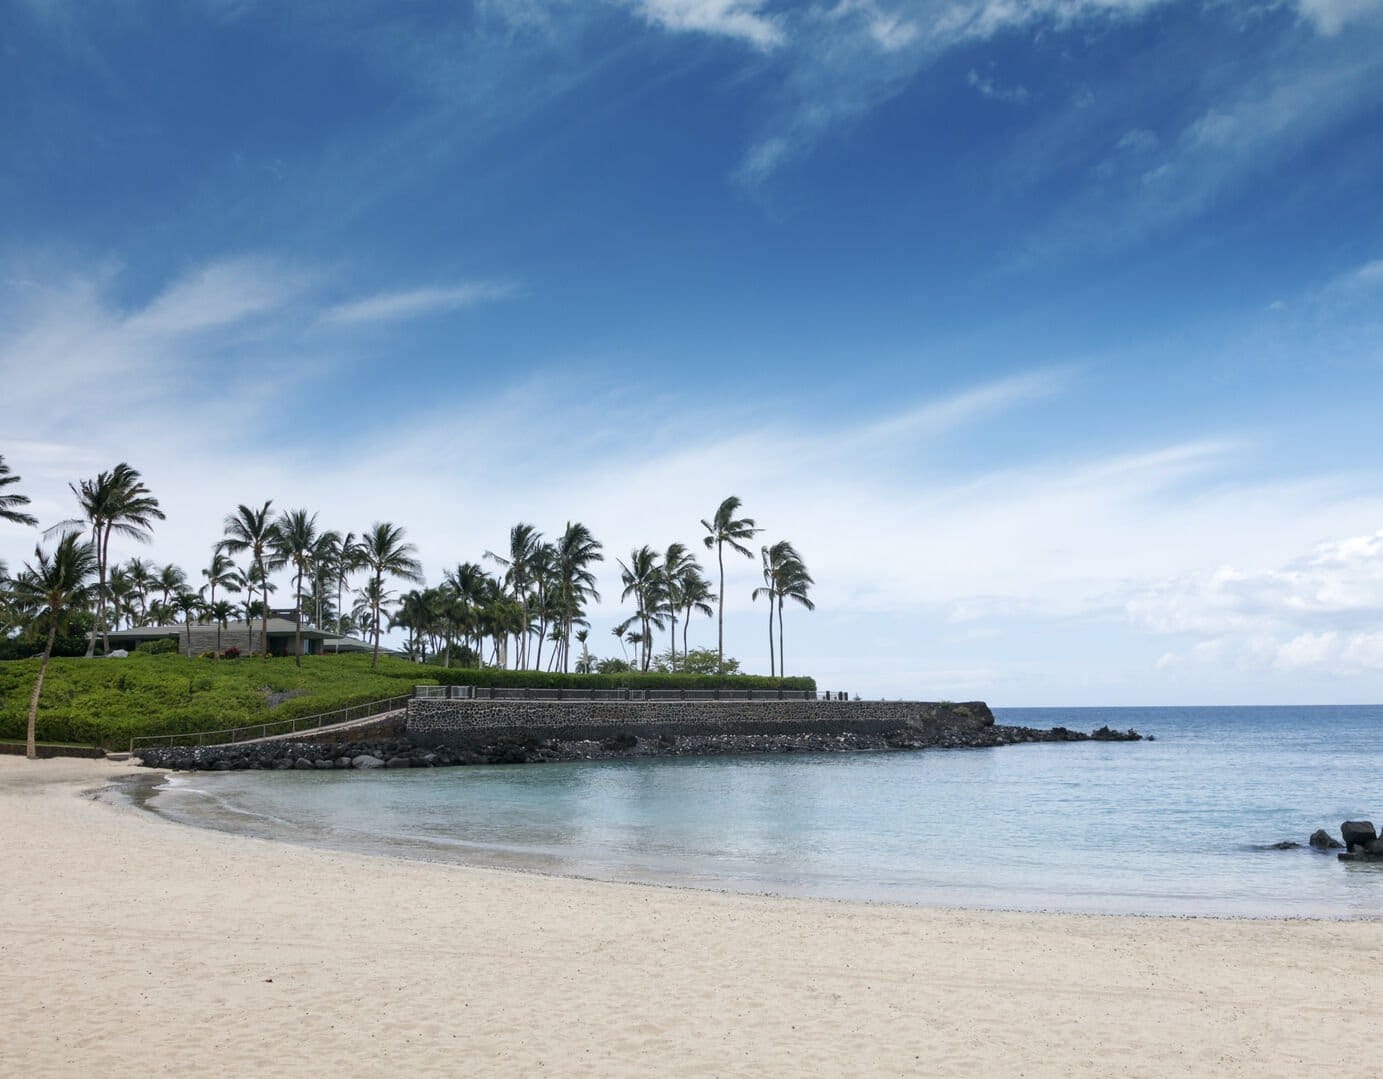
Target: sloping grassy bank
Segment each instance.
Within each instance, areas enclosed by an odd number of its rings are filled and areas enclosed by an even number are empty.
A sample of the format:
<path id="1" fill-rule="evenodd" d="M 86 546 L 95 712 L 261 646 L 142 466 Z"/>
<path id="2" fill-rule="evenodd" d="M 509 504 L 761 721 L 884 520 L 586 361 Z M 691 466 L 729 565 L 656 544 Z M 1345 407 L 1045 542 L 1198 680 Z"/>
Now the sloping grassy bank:
<path id="1" fill-rule="evenodd" d="M 37 737 L 42 741 L 83 743 L 123 749 L 135 736 L 208 731 L 310 715 L 384 698 L 408 694 L 416 683 L 589 688 L 815 688 L 812 680 L 648 674 L 565 676 L 533 672 L 445 669 L 381 655 L 375 671 L 366 655 L 304 657 L 301 669 L 288 658 L 212 661 L 171 654 L 151 655 L 136 653 L 124 659 L 54 659 L 46 675 L 37 726 Z M 0 662 L 0 741 L 24 738 L 29 697 L 38 668 L 38 660 Z"/>

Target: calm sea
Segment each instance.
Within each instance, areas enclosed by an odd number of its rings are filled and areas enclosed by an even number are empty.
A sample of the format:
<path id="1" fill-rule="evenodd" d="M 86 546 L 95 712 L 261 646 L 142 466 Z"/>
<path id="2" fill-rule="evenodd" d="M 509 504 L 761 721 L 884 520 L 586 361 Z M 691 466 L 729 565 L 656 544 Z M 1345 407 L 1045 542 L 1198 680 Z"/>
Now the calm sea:
<path id="1" fill-rule="evenodd" d="M 1352 865 L 1313 851 L 1265 849 L 1278 840 L 1305 841 L 1312 830 L 1362 816 L 1383 824 L 1383 706 L 1333 707 L 998 710 L 999 722 L 1043 726 L 1137 728 L 1155 742 L 1044 744 L 981 750 L 618 761 L 358 773 L 238 772 L 147 778 L 160 786 L 144 803 L 149 809 L 190 824 L 344 849 L 623 880 L 745 891 L 903 903 L 1031 910 L 1202 915 L 1383 917 L 1383 865 Z"/>

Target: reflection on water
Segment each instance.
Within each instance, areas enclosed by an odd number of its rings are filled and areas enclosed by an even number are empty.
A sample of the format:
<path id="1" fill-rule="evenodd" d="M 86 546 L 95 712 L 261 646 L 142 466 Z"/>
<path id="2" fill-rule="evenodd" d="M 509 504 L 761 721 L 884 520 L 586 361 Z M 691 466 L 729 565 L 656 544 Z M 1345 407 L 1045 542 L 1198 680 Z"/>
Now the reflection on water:
<path id="1" fill-rule="evenodd" d="M 1284 838 L 1303 841 L 1315 828 L 1382 811 L 1379 732 L 1383 708 L 1008 711 L 1000 721 L 1042 725 L 1136 727 L 1159 738 L 1152 743 L 1038 745 L 979 751 L 650 760 L 355 773 L 251 772 L 146 778 L 141 785 L 149 808 L 187 823 L 340 848 L 618 879 L 764 892 L 910 903 L 1106 912 L 1373 917 L 1383 915 L 1383 866 L 1352 866 L 1309 850 L 1269 851 L 1254 848 Z"/>

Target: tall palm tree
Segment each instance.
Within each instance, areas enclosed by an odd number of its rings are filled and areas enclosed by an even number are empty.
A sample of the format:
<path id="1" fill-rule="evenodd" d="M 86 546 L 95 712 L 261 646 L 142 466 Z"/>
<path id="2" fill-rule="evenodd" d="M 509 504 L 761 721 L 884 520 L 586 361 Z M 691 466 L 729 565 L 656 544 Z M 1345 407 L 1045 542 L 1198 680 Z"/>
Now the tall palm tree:
<path id="1" fill-rule="evenodd" d="M 753 518 L 734 518 L 741 506 L 741 499 L 731 495 L 722 502 L 711 520 L 702 519 L 701 523 L 707 532 L 703 540 L 707 549 L 716 549 L 720 574 L 720 582 L 718 598 L 718 627 L 717 672 L 723 674 L 724 658 L 723 635 L 723 618 L 725 591 L 723 548 L 728 544 L 733 550 L 747 558 L 752 558 L 751 552 L 744 544 L 751 540 L 761 529 L 756 528 Z"/>
<path id="2" fill-rule="evenodd" d="M 89 530 L 97 562 L 98 587 L 96 627 L 89 639 L 86 655 L 89 659 L 94 653 L 97 630 L 102 634 L 104 651 L 109 651 L 108 631 L 105 622 L 106 583 L 110 540 L 114 533 L 144 544 L 150 542 L 154 520 L 166 519 L 157 500 L 143 483 L 140 473 L 122 461 L 109 471 L 100 472 L 95 478 L 68 485 L 78 501 L 81 516 L 63 521 L 48 531 Z"/>
<path id="3" fill-rule="evenodd" d="M 94 544 L 80 541 L 79 533 L 67 532 L 58 542 L 51 554 L 39 547 L 35 548 L 35 562 L 28 563 L 11 588 L 19 605 L 36 617 L 46 617 L 48 621 L 48 636 L 30 699 L 27 721 L 26 754 L 29 759 L 36 759 L 36 719 L 43 681 L 60 625 L 72 609 L 86 606 L 92 598 L 92 578 L 98 565 Z"/>
<path id="4" fill-rule="evenodd" d="M 10 467 L 5 463 L 3 455 L 0 455 L 0 519 L 17 524 L 33 527 L 37 525 L 37 519 L 18 508 L 29 504 L 30 500 L 27 496 L 15 492 L 5 493 L 5 489 L 19 482 L 22 477 L 12 474 Z"/>
<path id="5" fill-rule="evenodd" d="M 530 620 L 532 602 L 529 594 L 540 559 L 543 546 L 541 533 L 531 524 L 520 522 L 510 528 L 508 551 L 504 556 L 487 550 L 484 555 L 505 569 L 505 582 L 509 587 L 513 597 L 524 611 L 526 625 Z M 527 664 L 527 630 L 525 629 L 517 642 L 517 665 L 524 668 Z"/>
<path id="6" fill-rule="evenodd" d="M 483 612 L 493 581 L 481 566 L 472 562 L 463 562 L 444 574 L 444 585 L 453 592 L 458 602 L 470 614 L 461 620 L 476 636 L 474 651 L 478 662 L 483 650 L 483 632 L 487 621 Z"/>
<path id="7" fill-rule="evenodd" d="M 256 509 L 241 503 L 223 522 L 224 537 L 220 544 L 222 549 L 233 554 L 249 551 L 251 558 L 251 570 L 263 592 L 263 603 L 261 611 L 261 651 L 267 660 L 269 653 L 267 642 L 267 620 L 269 608 L 269 569 L 275 529 L 271 514 L 272 499 Z M 254 647 L 251 633 L 251 653 Z"/>
<path id="8" fill-rule="evenodd" d="M 776 657 L 774 635 L 775 604 L 778 594 L 776 581 L 768 545 L 761 548 L 762 571 L 764 586 L 754 588 L 751 598 L 755 601 L 767 597 L 768 605 L 768 627 L 770 666 L 770 677 L 776 673 Z"/>
<path id="9" fill-rule="evenodd" d="M 222 546 L 218 545 L 214 550 L 209 565 L 201 571 L 201 576 L 208 582 L 203 587 L 208 591 L 207 600 L 208 604 L 214 606 L 216 602 L 216 588 L 221 587 L 232 592 L 239 588 L 237 568 Z"/>
<path id="10" fill-rule="evenodd" d="M 361 567 L 359 540 L 355 533 L 349 531 L 339 537 L 330 554 L 330 567 L 337 586 L 337 635 L 344 635 L 345 613 L 343 603 L 346 580 L 350 574 Z"/>
<path id="11" fill-rule="evenodd" d="M 778 637 L 779 655 L 778 672 L 780 676 L 786 677 L 784 654 L 783 612 L 784 600 L 791 599 L 809 611 L 815 609 L 815 604 L 809 595 L 809 590 L 815 583 L 800 556 L 794 549 L 791 558 L 785 559 L 778 575 Z"/>
<path id="12" fill-rule="evenodd" d="M 172 598 L 171 608 L 182 614 L 186 630 L 188 656 L 192 656 L 192 645 L 191 630 L 194 620 L 203 609 L 203 600 L 197 593 L 189 591 L 182 591 Z"/>
<path id="13" fill-rule="evenodd" d="M 600 595 L 595 586 L 596 580 L 591 567 L 595 562 L 603 561 L 603 545 L 594 538 L 589 528 L 582 523 L 569 521 L 555 546 L 555 572 L 558 592 L 557 603 L 562 632 L 562 669 L 564 673 L 569 669 L 570 641 L 574 625 L 580 620 L 584 604 L 589 601 L 600 602 Z"/>
<path id="14" fill-rule="evenodd" d="M 371 666 L 373 670 L 377 666 L 380 632 L 380 608 L 384 594 L 384 577 L 396 577 L 412 583 L 422 583 L 421 565 L 417 559 L 415 545 L 404 541 L 404 529 L 389 523 L 377 522 L 361 538 L 361 562 L 373 573 L 372 618 L 373 644 Z"/>
<path id="15" fill-rule="evenodd" d="M 715 597 L 710 584 L 697 564 L 685 569 L 678 584 L 682 604 L 683 620 L 683 652 L 684 662 L 689 652 L 688 643 L 688 630 L 693 613 L 711 617 L 716 613 L 709 602 Z"/>
<path id="16" fill-rule="evenodd" d="M 650 547 L 646 545 L 632 551 L 629 563 L 618 560 L 624 589 L 620 599 L 635 598 L 636 614 L 624 623 L 624 629 L 637 620 L 640 625 L 639 642 L 642 648 L 640 664 L 641 670 L 648 671 L 651 655 L 652 627 L 663 628 L 664 580 L 659 554 Z"/>
<path id="17" fill-rule="evenodd" d="M 111 569 L 107 585 L 107 589 L 111 602 L 112 622 L 117 631 L 121 626 L 122 617 L 129 613 L 130 602 L 134 595 L 134 586 L 127 568 L 122 565 L 116 565 Z"/>
<path id="18" fill-rule="evenodd" d="M 343 539 L 340 533 L 333 530 L 326 530 L 319 535 L 312 551 L 314 616 L 313 625 L 319 629 L 324 627 L 323 609 L 324 601 L 329 607 L 329 598 L 325 592 L 327 582 L 335 578 L 335 566 Z"/>
<path id="19" fill-rule="evenodd" d="M 318 539 L 317 515 L 309 513 L 305 508 L 283 512 L 276 521 L 272 543 L 272 547 L 280 564 L 293 566 L 295 576 L 295 639 L 294 656 L 296 666 L 301 667 L 302 593 L 303 578 L 311 572 Z"/>
<path id="20" fill-rule="evenodd" d="M 133 590 L 140 602 L 140 624 L 147 624 L 149 591 L 152 583 L 151 568 L 149 563 L 136 557 L 132 557 L 126 564 L 126 568 Z"/>
<path id="21" fill-rule="evenodd" d="M 700 568 L 695 558 L 685 545 L 679 542 L 673 542 L 667 549 L 663 558 L 663 596 L 670 622 L 670 641 L 669 658 L 672 669 L 676 670 L 676 641 L 677 619 L 682 603 L 682 579 L 690 568 Z"/>

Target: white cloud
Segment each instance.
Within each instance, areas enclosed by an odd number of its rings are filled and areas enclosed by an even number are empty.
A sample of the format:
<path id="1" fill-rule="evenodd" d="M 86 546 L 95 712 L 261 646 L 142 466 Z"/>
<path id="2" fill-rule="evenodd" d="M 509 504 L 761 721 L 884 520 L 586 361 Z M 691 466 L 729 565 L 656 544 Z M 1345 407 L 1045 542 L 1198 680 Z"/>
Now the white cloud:
<path id="1" fill-rule="evenodd" d="M 671 31 L 690 31 L 726 37 L 746 42 L 762 50 L 772 49 L 784 43 L 785 36 L 781 20 L 763 12 L 764 4 L 759 0 L 627 0 L 648 22 Z"/>
<path id="2" fill-rule="evenodd" d="M 510 297 L 516 292 L 512 285 L 486 282 L 472 282 L 446 287 L 429 287 L 377 294 L 339 304 L 326 310 L 321 318 L 324 323 L 351 324 L 392 321 L 457 310 Z"/>
<path id="3" fill-rule="evenodd" d="M 1313 24 L 1320 33 L 1327 36 L 1337 35 L 1348 23 L 1365 20 L 1383 13 L 1383 0 L 1297 0 L 1297 6 L 1304 18 Z"/>
<path id="4" fill-rule="evenodd" d="M 983 97 L 987 99 L 1019 104 L 1025 103 L 1030 95 L 1026 87 L 1020 84 L 1009 87 L 1001 85 L 988 75 L 982 75 L 974 69 L 970 69 L 967 75 L 967 83 Z"/>

